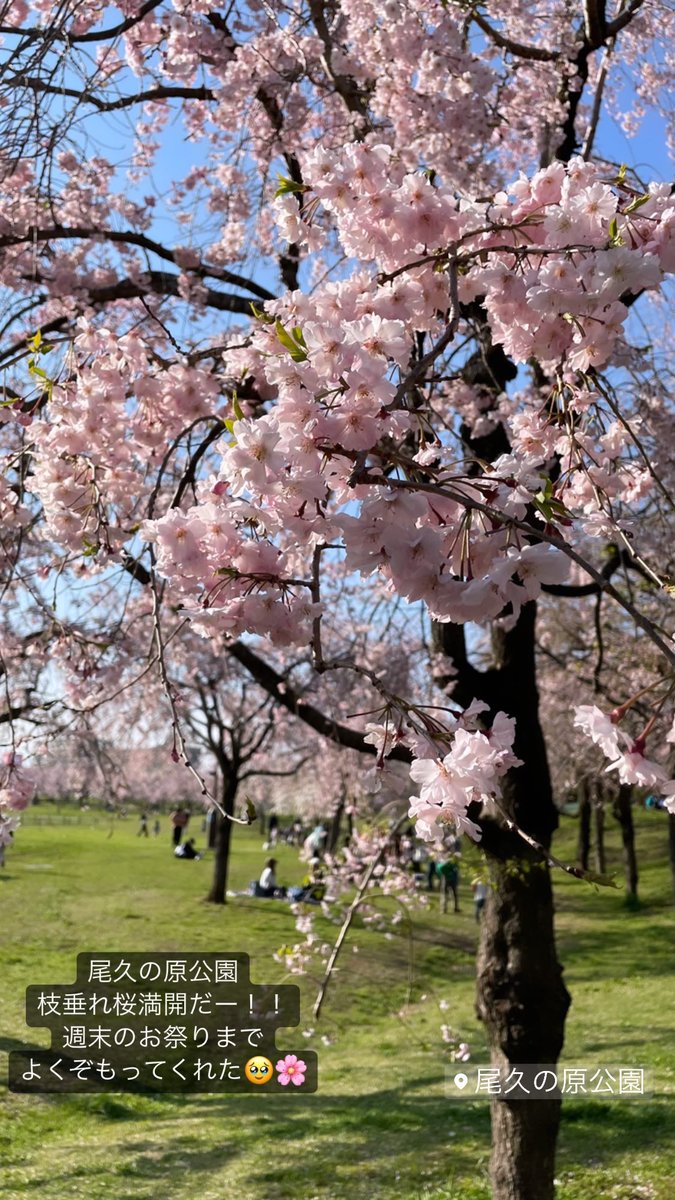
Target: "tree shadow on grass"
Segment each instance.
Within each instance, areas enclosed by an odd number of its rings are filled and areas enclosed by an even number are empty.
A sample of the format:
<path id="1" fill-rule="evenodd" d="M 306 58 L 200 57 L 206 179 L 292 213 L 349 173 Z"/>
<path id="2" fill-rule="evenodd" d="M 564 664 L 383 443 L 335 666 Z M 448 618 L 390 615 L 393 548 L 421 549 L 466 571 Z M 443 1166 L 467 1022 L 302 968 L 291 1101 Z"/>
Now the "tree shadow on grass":
<path id="1" fill-rule="evenodd" d="M 57 1182 L 65 1196 L 75 1180 L 85 1179 L 92 1194 L 98 1196 L 105 1182 L 116 1200 L 125 1200 L 123 1179 L 142 1187 L 144 1181 L 153 1181 L 153 1197 L 173 1195 L 172 1183 L 190 1181 L 190 1196 L 196 1200 L 207 1186 L 220 1186 L 223 1196 L 261 1197 L 265 1200 L 300 1200 L 311 1197 L 352 1200 L 375 1196 L 408 1196 L 419 1181 L 420 1162 L 452 1143 L 453 1169 L 477 1173 L 475 1146 L 461 1147 L 461 1128 L 467 1121 L 488 1148 L 489 1116 L 486 1105 L 469 1117 L 464 1108 L 428 1091 L 439 1080 L 424 1078 L 413 1081 L 406 1090 L 392 1089 L 360 1096 L 271 1096 L 187 1097 L 179 1112 L 161 1117 L 161 1136 L 127 1142 L 123 1163 L 110 1153 L 105 1161 L 91 1161 L 60 1171 L 54 1161 L 23 1187 L 27 1194 L 37 1194 Z M 218 1130 L 216 1146 L 198 1131 L 199 1123 L 212 1122 Z M 237 1181 L 231 1185 L 227 1179 L 228 1168 L 234 1168 Z M 399 1179 L 395 1182 L 391 1163 L 395 1155 Z M 244 1170 L 246 1191 L 239 1181 Z M 128 1196 L 146 1195 L 142 1189 Z"/>
<path id="2" fill-rule="evenodd" d="M 637 1036 L 635 1029 L 627 1030 L 625 1034 L 620 1030 L 613 1031 L 612 1036 L 605 1039 L 598 1039 L 594 1041 L 584 1041 L 584 1053 L 596 1053 L 600 1051 L 607 1051 L 611 1052 L 619 1048 L 649 1046 L 653 1048 L 655 1040 L 654 1029 L 645 1027 L 643 1036 Z M 670 1045 L 675 1045 L 675 1028 L 667 1028 L 658 1026 L 658 1037 Z M 614 1054 L 612 1061 L 616 1061 L 618 1055 Z"/>
<path id="3" fill-rule="evenodd" d="M 666 1161 L 675 1161 L 675 1132 L 672 1121 L 672 1098 L 664 1097 L 660 1099 L 604 1102 L 591 1100 L 568 1101 L 563 1107 L 563 1118 L 558 1150 L 559 1167 L 580 1167 L 586 1163 L 607 1167 L 615 1159 L 634 1153 L 644 1155 L 653 1149 Z"/>
<path id="4" fill-rule="evenodd" d="M 106 1183 L 116 1200 L 128 1200 L 148 1193 L 143 1189 L 152 1180 L 152 1197 L 183 1194 L 182 1185 L 189 1179 L 191 1197 L 198 1198 L 207 1188 L 220 1187 L 224 1196 L 260 1197 L 266 1200 L 361 1200 L 373 1196 L 411 1198 L 421 1193 L 420 1163 L 441 1182 L 448 1177 L 474 1182 L 471 1196 L 481 1194 L 489 1149 L 489 1109 L 486 1102 L 451 1101 L 438 1093 L 438 1075 L 413 1078 L 403 1086 L 354 1095 L 316 1094 L 284 1097 L 193 1095 L 157 1119 L 161 1127 L 154 1136 L 111 1146 L 107 1158 L 59 1172 L 54 1161 L 22 1188 L 33 1195 L 58 1181 L 65 1196 L 69 1181 L 86 1178 L 97 1197 Z M 610 1168 L 613 1160 L 655 1146 L 664 1157 L 675 1140 L 667 1102 L 578 1100 L 565 1103 L 561 1141 L 561 1164 L 581 1168 L 590 1160 Z M 119 1115 L 101 1105 L 102 1120 L 119 1121 Z M 214 1135 L 198 1131 L 202 1122 L 214 1123 Z M 143 1117 L 144 1131 L 153 1134 L 153 1118 Z M 230 1168 L 237 1178 L 234 1187 L 227 1182 Z M 124 1102 L 123 1098 L 109 1096 L 105 1103 Z"/>
<path id="5" fill-rule="evenodd" d="M 672 939 L 664 936 L 664 928 L 644 926 L 636 937 L 632 928 L 630 938 L 624 930 L 607 929 L 597 932 L 578 930 L 557 932 L 557 942 L 560 958 L 574 985 L 582 981 L 598 982 L 605 979 L 617 981 L 642 975 L 671 975 L 673 970 Z M 640 920 L 631 914 L 626 914 L 626 921 Z M 584 964 L 585 970 L 578 971 L 576 963 Z"/>

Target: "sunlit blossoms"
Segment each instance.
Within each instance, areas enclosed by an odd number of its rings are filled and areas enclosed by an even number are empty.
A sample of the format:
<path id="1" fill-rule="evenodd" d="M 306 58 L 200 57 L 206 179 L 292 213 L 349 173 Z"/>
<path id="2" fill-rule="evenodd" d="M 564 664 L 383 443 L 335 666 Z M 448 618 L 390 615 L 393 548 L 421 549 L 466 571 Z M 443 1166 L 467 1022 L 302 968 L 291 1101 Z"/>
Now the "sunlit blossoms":
<path id="1" fill-rule="evenodd" d="M 22 2 L 3 33 L 0 272 L 9 307 L 1 350 L 7 374 L 2 402 L 2 584 L 10 590 L 10 613 L 31 613 L 31 637 L 8 642 L 7 718 L 33 702 L 11 660 L 33 655 L 33 636 L 59 680 L 59 702 L 92 710 L 115 687 L 131 687 L 131 662 L 160 674 L 175 741 L 181 701 L 168 682 L 163 623 L 179 646 L 190 626 L 218 656 L 243 645 L 272 656 L 272 694 L 297 716 L 310 681 L 348 670 L 367 694 L 349 728 L 375 756 L 379 778 L 392 747 L 413 761 L 411 813 L 428 838 L 452 826 L 476 834 L 481 805 L 498 804 L 503 774 L 516 766 L 507 695 L 491 703 L 481 730 L 465 716 L 428 729 L 415 706 L 449 689 L 449 674 L 440 673 L 429 696 L 423 674 L 393 682 L 362 626 L 373 601 L 417 628 L 470 626 L 477 645 L 491 631 L 504 638 L 548 598 L 596 588 L 673 661 L 658 608 L 671 597 L 665 511 L 672 489 L 666 381 L 649 306 L 658 304 L 675 266 L 675 200 L 669 184 L 644 180 L 600 146 L 591 89 L 630 132 L 639 114 L 621 110 L 621 88 L 605 86 L 600 64 L 629 74 L 639 101 L 660 105 L 669 67 L 660 47 L 668 14 L 647 4 L 615 6 L 592 32 L 582 14 L 562 3 L 468 5 L 450 0 L 344 0 L 335 10 L 303 2 L 233 5 L 222 15 L 203 2 L 124 3 L 122 29 L 98 7 L 65 0 L 56 39 L 49 39 L 50 5 Z M 584 725 L 621 782 L 668 787 L 664 766 L 646 759 L 641 745 L 596 713 Z M 131 119 L 118 158 L 100 133 L 100 117 L 121 109 Z M 172 130 L 190 151 L 157 187 Z M 640 575 L 641 594 L 603 574 L 608 560 Z M 146 589 L 152 633 L 136 637 L 137 589 Z M 273 673 L 289 662 L 308 665 L 298 689 Z M 64 115 L 45 140 L 42 119 L 55 101 Z M 86 617 L 85 585 L 99 589 Z"/>
<path id="2" fill-rule="evenodd" d="M 457 202 L 455 191 L 407 169 L 389 146 L 366 141 L 337 155 L 314 149 L 306 158 L 301 212 L 315 222 L 318 203 L 347 253 L 362 260 L 349 279 L 267 304 L 248 347 L 228 354 L 229 370 L 251 375 L 263 392 L 273 388 L 277 398 L 270 412 L 235 420 L 222 444 L 218 479 L 202 486 L 198 504 L 143 527 L 157 545 L 160 567 L 182 591 L 191 610 L 208 612 L 206 629 L 261 632 L 302 643 L 318 610 L 301 592 L 310 586 L 290 565 L 306 561 L 313 546 L 328 539 L 344 547 L 347 566 L 366 576 L 377 571 L 408 602 L 423 601 L 435 619 L 465 622 L 500 617 L 514 621 L 522 605 L 538 596 L 543 585 L 563 583 L 567 570 L 564 547 L 577 529 L 597 537 L 617 524 L 610 505 L 648 495 L 653 482 L 624 451 L 620 428 L 599 438 L 588 414 L 594 371 L 612 357 L 629 311 L 619 300 L 628 285 L 639 291 L 655 287 L 671 267 L 675 202 L 661 186 L 636 200 L 602 181 L 598 168 L 577 158 L 521 179 L 491 202 Z M 460 317 L 459 305 L 482 295 L 494 338 L 517 363 L 536 354 L 555 381 L 546 410 L 530 396 L 520 411 L 504 399 L 503 419 L 511 434 L 511 450 L 470 478 L 456 467 L 453 445 L 410 405 L 415 367 L 409 348 L 422 329 L 439 347 Z M 573 464 L 555 488 L 542 488 L 542 474 L 551 460 L 572 454 Z M 546 542 L 533 544 L 511 527 L 533 510 Z M 457 419 L 452 392 L 444 406 L 446 423 Z M 563 413 L 576 413 L 573 447 Z M 209 531 L 214 519 L 227 536 L 214 540 Z"/>
<path id="3" fill-rule="evenodd" d="M 666 798 L 665 807 L 675 814 L 675 783 L 664 766 L 646 757 L 644 738 L 631 739 L 625 732 L 617 728 L 617 723 L 595 706 L 578 706 L 575 711 L 574 724 L 599 745 L 605 756 L 611 760 L 605 771 L 616 772 L 621 783 L 647 788 Z"/>
<path id="4" fill-rule="evenodd" d="M 443 826 L 454 825 L 459 832 L 466 832 L 475 840 L 481 837 L 479 825 L 467 817 L 467 807 L 474 802 L 489 801 L 500 794 L 499 780 L 510 767 L 519 765 L 520 761 L 511 753 L 516 723 L 500 711 L 496 716 L 490 730 L 483 731 L 458 728 L 454 735 L 451 751 L 442 758 L 417 758 L 410 768 L 411 779 L 420 786 L 420 796 L 411 798 L 410 815 L 416 817 L 418 833 L 427 838 L 443 837 Z"/>

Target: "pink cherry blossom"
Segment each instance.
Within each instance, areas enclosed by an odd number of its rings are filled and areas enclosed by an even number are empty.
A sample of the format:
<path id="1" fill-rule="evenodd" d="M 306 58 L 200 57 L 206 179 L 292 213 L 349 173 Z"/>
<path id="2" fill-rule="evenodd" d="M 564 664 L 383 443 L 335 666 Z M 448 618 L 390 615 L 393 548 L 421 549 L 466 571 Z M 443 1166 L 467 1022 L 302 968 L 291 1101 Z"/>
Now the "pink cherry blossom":
<path id="1" fill-rule="evenodd" d="M 280 1085 L 285 1087 L 291 1083 L 297 1087 L 301 1086 L 305 1079 L 306 1067 L 305 1062 L 293 1054 L 287 1054 L 284 1058 L 279 1060 L 276 1064 L 277 1078 Z"/>

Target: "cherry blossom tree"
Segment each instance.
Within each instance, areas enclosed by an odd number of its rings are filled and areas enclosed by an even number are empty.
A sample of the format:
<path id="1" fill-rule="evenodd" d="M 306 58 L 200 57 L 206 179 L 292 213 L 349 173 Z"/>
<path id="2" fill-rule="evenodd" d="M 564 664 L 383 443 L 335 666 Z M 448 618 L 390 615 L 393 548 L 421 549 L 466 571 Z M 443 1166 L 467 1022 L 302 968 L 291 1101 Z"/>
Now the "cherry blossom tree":
<path id="1" fill-rule="evenodd" d="M 215 655 L 210 642 L 194 638 L 182 640 L 173 657 L 173 669 L 169 685 L 179 693 L 185 726 L 193 746 L 202 750 L 203 760 L 199 767 L 205 774 L 215 768 L 219 809 L 215 814 L 216 824 L 213 882 L 207 898 L 211 903 L 226 904 L 232 828 L 237 809 L 256 811 L 247 793 L 248 781 L 287 778 L 297 775 L 303 766 L 315 759 L 318 753 L 317 738 L 307 736 L 300 723 L 292 719 L 270 694 L 258 685 L 227 655 Z"/>
<path id="2" fill-rule="evenodd" d="M 246 670 L 274 702 L 335 743 L 371 755 L 381 776 L 393 760 L 410 764 L 411 812 L 423 837 L 436 838 L 449 826 L 482 841 L 493 881 L 481 933 L 477 997 L 495 1064 L 558 1061 L 569 1002 L 554 940 L 550 842 L 558 820 L 538 705 L 537 606 L 597 598 L 632 632 L 634 656 L 661 664 L 610 708 L 584 703 L 568 719 L 601 750 L 619 783 L 651 786 L 672 804 L 675 788 L 665 759 L 672 709 L 669 558 L 664 552 L 672 501 L 667 374 L 640 329 L 660 323 L 659 296 L 675 262 L 674 201 L 669 185 L 642 180 L 603 147 L 605 110 L 635 137 L 645 108 L 663 110 L 669 80 L 668 7 L 659 0 L 510 3 L 424 0 L 233 3 L 225 11 L 208 0 L 130 0 L 108 7 L 84 0 L 4 4 L 0 277 L 5 299 L 0 362 L 6 373 L 3 428 L 4 584 L 18 609 L 31 603 L 59 655 L 77 666 L 80 705 L 95 691 L 137 685 L 154 669 L 164 690 L 178 758 L 188 761 L 184 714 L 171 687 L 170 650 L 195 635 Z M 560 1104 L 494 1105 L 492 1178 L 495 1200 L 551 1200 Z M 433 674 L 387 672 L 399 644 L 402 615 L 436 662 Z M 142 660 L 135 658 L 131 593 L 150 596 L 152 632 Z M 368 647 L 345 631 L 344 589 L 377 634 Z M 288 675 L 286 654 L 310 660 L 317 691 Z M 10 756 L 0 797 L 9 808 L 24 765 Z M 74 620 L 72 610 L 84 579 L 93 580 L 87 619 Z M 332 687 L 358 694 L 358 708 L 326 709 Z"/>

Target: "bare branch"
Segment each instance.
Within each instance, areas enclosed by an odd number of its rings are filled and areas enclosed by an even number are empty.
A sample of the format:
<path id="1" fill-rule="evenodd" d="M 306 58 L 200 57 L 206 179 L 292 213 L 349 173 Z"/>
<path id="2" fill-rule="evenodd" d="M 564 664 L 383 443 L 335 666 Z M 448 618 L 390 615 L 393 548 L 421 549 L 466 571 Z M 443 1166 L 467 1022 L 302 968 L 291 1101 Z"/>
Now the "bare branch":
<path id="1" fill-rule="evenodd" d="M 98 31 L 94 30 L 83 34 L 73 34 L 60 30 L 54 30 L 51 26 L 41 27 L 35 27 L 25 30 L 17 30 L 16 26 L 0 26 L 0 33 L 6 33 L 15 35 L 20 32 L 28 42 L 43 39 L 59 37 L 71 44 L 92 42 L 113 39 L 120 36 L 139 23 L 150 12 L 159 6 L 164 0 L 146 0 L 136 15 L 128 17 L 114 26 Z"/>
<path id="2" fill-rule="evenodd" d="M 52 95 L 65 96 L 90 105 L 103 113 L 118 111 L 146 103 L 160 103 L 173 98 L 202 101 L 216 100 L 213 90 L 205 86 L 192 87 L 177 85 L 158 85 L 145 91 L 124 96 L 111 100 L 102 99 L 87 88 L 78 89 L 48 82 L 39 78 L 18 73 L 6 82 L 15 87 L 25 87 L 33 92 Z"/>
<path id="3" fill-rule="evenodd" d="M 12 246 L 57 240 L 85 240 L 92 239 L 141 248 L 175 264 L 176 257 L 173 251 L 145 235 L 132 230 L 121 231 L 109 229 L 93 228 L 86 226 L 65 226 L 56 224 L 50 227 L 29 226 L 22 234 L 7 234 L 0 237 L 0 249 Z M 269 290 L 238 274 L 223 268 L 201 264 L 190 269 L 190 273 L 200 278 L 210 277 L 243 289 L 262 300 L 274 300 L 274 295 Z"/>
<path id="4" fill-rule="evenodd" d="M 525 45 L 514 41 L 489 24 L 478 10 L 474 9 L 471 14 L 471 18 L 488 37 L 498 46 L 514 56 L 534 61 L 548 62 L 557 61 L 560 57 L 560 52 L 547 49 L 542 47 Z"/>

